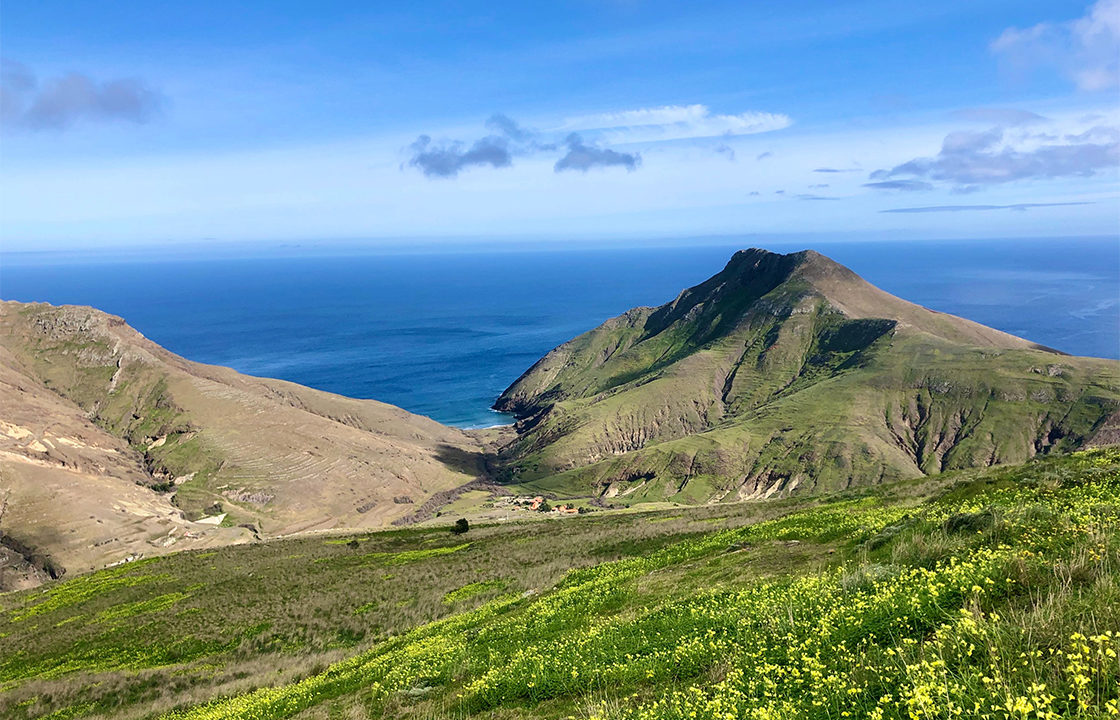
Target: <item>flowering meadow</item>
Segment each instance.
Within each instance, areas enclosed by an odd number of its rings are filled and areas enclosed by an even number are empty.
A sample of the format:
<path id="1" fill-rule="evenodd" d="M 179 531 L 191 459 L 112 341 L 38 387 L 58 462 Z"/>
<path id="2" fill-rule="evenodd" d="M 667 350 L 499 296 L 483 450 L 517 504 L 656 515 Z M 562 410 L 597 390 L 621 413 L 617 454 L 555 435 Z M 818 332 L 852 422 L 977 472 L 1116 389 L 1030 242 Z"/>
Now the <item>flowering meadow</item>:
<path id="1" fill-rule="evenodd" d="M 129 714 L 170 719 L 328 717 L 534 717 L 661 720 L 759 718 L 1120 718 L 1120 451 L 1112 448 L 947 479 L 936 486 L 900 486 L 807 504 L 751 524 L 690 532 L 638 554 L 569 570 L 549 587 L 518 591 L 513 581 L 477 580 L 438 595 L 451 614 L 384 639 L 294 679 L 153 713 L 137 707 Z M 97 706 L 77 703 L 53 716 L 112 715 Z M 13 624 L 37 617 L 33 606 L 11 610 Z M 183 602 L 169 593 L 152 593 L 154 605 Z M 43 605 L 89 591 L 83 587 L 39 601 Z M 394 569 L 393 561 L 378 555 L 382 569 Z M 463 544 L 453 546 L 455 555 L 470 555 Z M 98 582 L 121 582 L 119 573 Z"/>

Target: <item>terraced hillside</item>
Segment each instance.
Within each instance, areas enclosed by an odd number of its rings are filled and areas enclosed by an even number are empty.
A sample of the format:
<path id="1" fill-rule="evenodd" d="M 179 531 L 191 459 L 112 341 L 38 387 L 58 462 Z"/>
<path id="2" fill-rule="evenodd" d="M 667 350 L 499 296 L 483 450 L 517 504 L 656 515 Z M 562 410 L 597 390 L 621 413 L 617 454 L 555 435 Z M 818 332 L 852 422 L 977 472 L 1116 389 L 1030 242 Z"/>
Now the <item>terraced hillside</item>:
<path id="1" fill-rule="evenodd" d="M 52 567 L 76 571 L 166 550 L 331 528 L 369 528 L 387 525 L 433 494 L 471 481 L 481 469 L 473 464 L 479 449 L 475 440 L 458 431 L 377 401 L 350 399 L 281 381 L 244 376 L 229 369 L 192 363 L 153 344 L 119 319 L 92 309 L 6 302 L 0 305 L 0 395 L 5 410 L 0 431 L 0 500 L 9 499 L 0 526 L 7 543 L 39 557 L 50 556 Z M 16 584 L 35 581 L 35 570 L 30 566 Z"/>
<path id="2" fill-rule="evenodd" d="M 766 497 L 796 491 L 823 491 L 968 467 L 1022 462 L 1039 453 L 1070 450 L 1089 444 L 1115 420 L 1120 403 L 1120 362 L 1072 357 L 964 319 L 928 310 L 880 291 L 840 265 L 812 251 L 781 255 L 759 249 L 737 252 L 721 272 L 659 308 L 636 308 L 552 350 L 504 392 L 494 407 L 519 416 L 518 437 L 503 452 L 508 478 L 560 496 L 597 494 L 618 502 L 668 499 L 695 502 Z"/>
<path id="3" fill-rule="evenodd" d="M 0 348 L 0 482 L 0 591 L 33 586 L 54 575 L 97 568 L 138 555 L 248 541 L 253 535 L 248 529 L 191 523 L 171 501 L 171 495 L 150 489 L 153 481 L 136 451 L 92 422 L 80 408 L 45 389 L 15 369 L 15 363 L 4 347 Z"/>
<path id="4" fill-rule="evenodd" d="M 1038 458 L 1027 465 L 952 472 L 829 495 L 645 512 L 602 512 L 561 521 L 477 527 L 457 536 L 444 527 L 328 537 L 305 537 L 148 559 L 25 592 L 0 595 L 0 716 L 7 718 L 254 718 L 579 718 L 663 720 L 747 718 L 1105 718 L 1120 712 L 1120 449 Z"/>

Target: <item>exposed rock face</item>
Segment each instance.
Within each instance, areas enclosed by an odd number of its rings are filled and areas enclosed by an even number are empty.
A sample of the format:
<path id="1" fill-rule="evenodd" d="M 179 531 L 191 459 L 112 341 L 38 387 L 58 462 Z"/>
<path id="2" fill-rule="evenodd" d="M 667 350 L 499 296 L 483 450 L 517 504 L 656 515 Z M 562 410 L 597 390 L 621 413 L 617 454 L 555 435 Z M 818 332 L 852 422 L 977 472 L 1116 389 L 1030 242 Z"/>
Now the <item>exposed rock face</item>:
<path id="1" fill-rule="evenodd" d="M 1120 444 L 1120 412 L 1116 412 L 1099 424 L 1088 444 L 1091 447 L 1100 447 Z"/>
<path id="2" fill-rule="evenodd" d="M 737 252 L 721 272 L 659 308 L 636 308 L 549 352 L 500 396 L 494 408 L 517 415 L 519 436 L 502 452 L 510 476 L 536 480 L 562 473 L 554 482 L 620 493 L 626 484 L 643 483 L 642 497 L 671 497 L 695 501 L 840 487 L 996 462 L 1018 462 L 1041 452 L 1079 447 L 1094 435 L 1120 402 L 1120 363 L 1070 357 L 991 328 L 914 305 L 871 286 L 848 269 L 812 251 L 780 255 L 757 249 Z"/>

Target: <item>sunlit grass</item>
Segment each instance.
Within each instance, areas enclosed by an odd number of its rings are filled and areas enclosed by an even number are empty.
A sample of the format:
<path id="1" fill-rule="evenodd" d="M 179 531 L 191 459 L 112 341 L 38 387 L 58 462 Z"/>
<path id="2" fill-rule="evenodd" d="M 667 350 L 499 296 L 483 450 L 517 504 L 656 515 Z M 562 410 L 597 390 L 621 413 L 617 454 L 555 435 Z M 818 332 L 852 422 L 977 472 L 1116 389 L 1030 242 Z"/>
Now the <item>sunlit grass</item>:
<path id="1" fill-rule="evenodd" d="M 0 709 L 7 718 L 42 717 L 54 712 L 118 717 L 237 718 L 335 717 L 591 717 L 611 719 L 773 718 L 1108 717 L 1120 692 L 1120 450 L 1105 450 L 814 502 L 791 502 L 671 511 L 675 517 L 628 515 L 520 526 L 472 528 L 467 543 L 442 530 L 366 535 L 359 549 L 318 539 L 220 551 L 199 566 L 221 568 L 223 581 L 200 588 L 188 556 L 166 559 L 137 573 L 157 580 L 129 587 L 106 584 L 124 571 L 75 579 L 42 593 L 0 598 L 12 617 L 57 596 L 83 599 L 0 625 L 5 648 L 28 643 L 17 659 L 0 664 Z M 57 634 L 78 633 L 63 652 L 35 651 L 34 633 Z M 391 621 L 399 633 L 372 630 Z"/>

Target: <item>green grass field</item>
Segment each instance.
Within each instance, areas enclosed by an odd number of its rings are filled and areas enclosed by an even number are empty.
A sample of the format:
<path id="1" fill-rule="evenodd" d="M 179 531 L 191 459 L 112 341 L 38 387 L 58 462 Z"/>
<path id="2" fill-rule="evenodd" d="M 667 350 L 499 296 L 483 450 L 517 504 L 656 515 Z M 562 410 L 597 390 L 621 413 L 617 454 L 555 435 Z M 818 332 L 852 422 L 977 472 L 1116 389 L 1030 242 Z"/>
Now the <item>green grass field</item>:
<path id="1" fill-rule="evenodd" d="M 821 497 L 593 515 L 541 522 L 475 527 L 462 536 L 434 527 L 342 537 L 309 537 L 140 561 L 20 593 L 0 595 L 0 716 L 5 718 L 138 717 L 195 718 L 788 718 L 1111 717 L 1120 712 L 1120 449 L 1044 458 L 1021 466 L 957 472 Z"/>

